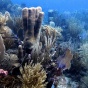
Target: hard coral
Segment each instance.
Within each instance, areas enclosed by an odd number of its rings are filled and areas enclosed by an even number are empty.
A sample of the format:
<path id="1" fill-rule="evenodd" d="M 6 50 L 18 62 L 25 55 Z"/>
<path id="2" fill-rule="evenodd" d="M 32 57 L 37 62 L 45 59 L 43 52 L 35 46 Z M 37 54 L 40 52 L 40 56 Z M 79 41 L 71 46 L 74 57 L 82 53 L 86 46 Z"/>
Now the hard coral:
<path id="1" fill-rule="evenodd" d="M 25 65 L 23 70 L 23 68 L 20 68 L 20 69 L 22 76 L 21 78 L 20 76 L 20 78 L 22 82 L 22 88 L 45 88 L 45 85 L 47 84 L 44 83 L 46 78 L 46 72 L 42 69 L 42 65 L 38 63 L 34 65 L 31 64 L 27 65 Z"/>

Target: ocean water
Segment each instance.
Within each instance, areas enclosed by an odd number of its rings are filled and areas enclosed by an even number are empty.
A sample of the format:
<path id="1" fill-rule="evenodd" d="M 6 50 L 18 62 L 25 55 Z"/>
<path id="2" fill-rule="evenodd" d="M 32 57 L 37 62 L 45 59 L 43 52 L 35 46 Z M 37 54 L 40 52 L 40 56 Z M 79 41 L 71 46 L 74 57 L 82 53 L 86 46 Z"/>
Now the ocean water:
<path id="1" fill-rule="evenodd" d="M 62 12 L 65 11 L 74 11 L 79 10 L 88 9 L 88 3 L 87 5 L 88 1 L 86 0 L 54 0 L 56 1 L 52 0 L 13 0 L 11 1 L 15 4 L 20 4 L 25 3 L 28 7 L 35 6 L 41 6 L 44 10 L 48 11 L 46 10 L 51 9 L 57 10 Z"/>

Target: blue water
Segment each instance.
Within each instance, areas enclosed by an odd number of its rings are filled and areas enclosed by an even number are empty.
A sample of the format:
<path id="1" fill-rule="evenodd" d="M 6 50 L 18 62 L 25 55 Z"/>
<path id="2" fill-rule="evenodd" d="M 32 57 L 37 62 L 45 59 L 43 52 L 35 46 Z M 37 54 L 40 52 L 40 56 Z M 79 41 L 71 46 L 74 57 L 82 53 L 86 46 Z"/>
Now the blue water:
<path id="1" fill-rule="evenodd" d="M 88 0 L 13 0 L 11 1 L 15 4 L 20 4 L 25 3 L 28 7 L 35 6 L 41 6 L 43 9 L 44 10 L 52 9 L 57 10 L 62 12 L 65 11 L 70 11 L 81 10 L 88 9 Z"/>

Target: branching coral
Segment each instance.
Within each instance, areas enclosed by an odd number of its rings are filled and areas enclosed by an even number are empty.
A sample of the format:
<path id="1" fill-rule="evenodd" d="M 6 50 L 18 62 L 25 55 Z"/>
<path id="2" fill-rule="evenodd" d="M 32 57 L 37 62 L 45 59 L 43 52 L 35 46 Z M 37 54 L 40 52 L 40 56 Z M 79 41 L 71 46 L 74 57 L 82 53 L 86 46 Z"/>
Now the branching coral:
<path id="1" fill-rule="evenodd" d="M 86 66 L 88 69 L 87 63 L 88 65 L 88 43 L 85 43 L 80 47 L 79 52 L 81 59 L 81 60 Z"/>
<path id="2" fill-rule="evenodd" d="M 46 72 L 43 70 L 42 65 L 41 65 L 38 63 L 34 65 L 33 64 L 25 65 L 23 70 L 23 68 L 20 68 L 20 69 L 22 76 L 21 78 L 20 76 L 20 80 L 22 81 L 22 88 L 45 88 L 45 85 L 47 84 L 44 83 L 46 78 Z"/>
<path id="3" fill-rule="evenodd" d="M 0 25 L 5 25 L 7 20 L 8 20 L 10 16 L 9 12 L 5 12 L 4 16 L 1 12 L 0 15 Z"/>
<path id="4" fill-rule="evenodd" d="M 82 32 L 84 28 L 84 24 L 83 26 L 81 22 L 80 24 L 80 22 L 77 18 L 73 17 L 72 17 L 67 20 L 68 26 L 68 32 L 70 33 L 70 37 L 71 35 L 74 39 L 74 37 L 78 37 L 79 34 L 82 33 Z"/>
<path id="5" fill-rule="evenodd" d="M 50 53 L 51 48 L 54 47 L 55 41 L 58 34 L 60 37 L 59 33 L 60 35 L 60 32 L 58 32 L 53 28 L 49 26 L 45 25 L 46 26 L 42 26 L 40 34 L 39 33 L 40 38 L 39 42 L 35 44 L 34 48 L 33 48 L 32 52 L 33 56 L 32 54 L 32 59 L 34 59 L 34 62 L 42 62 L 43 65 L 45 65 L 49 64 L 50 59 L 51 61 L 51 57 L 52 55 Z M 36 57 L 37 57 L 37 58 L 36 59 Z M 42 59 L 42 57 L 43 57 L 43 58 Z"/>
<path id="6" fill-rule="evenodd" d="M 0 17 L 0 33 L 2 36 L 3 37 L 6 48 L 6 49 L 10 47 L 10 43 L 12 44 L 13 42 L 11 41 L 13 41 L 11 37 L 12 33 L 12 31 L 7 25 L 6 27 L 6 23 L 10 17 L 10 16 L 9 12 L 5 12 L 4 16 L 1 12 Z M 7 41 L 11 42 L 9 43 L 7 44 L 6 40 Z M 10 41 L 9 39 L 10 36 Z"/>
<path id="7" fill-rule="evenodd" d="M 12 30 L 7 26 L 5 26 L 7 21 L 10 17 L 10 16 L 9 12 L 5 12 L 4 16 L 1 12 L 0 17 L 0 33 L 1 33 L 3 37 L 10 36 L 11 36 L 12 32 Z"/>
<path id="8" fill-rule="evenodd" d="M 41 30 L 41 34 L 40 41 L 44 44 L 42 45 L 46 47 L 46 50 L 48 47 L 48 49 L 52 47 L 53 47 L 53 45 L 55 42 L 57 36 L 61 37 L 59 36 L 61 36 L 60 32 L 62 31 L 55 30 L 58 28 L 54 28 L 47 25 L 43 25 L 45 26 L 42 26 Z"/>

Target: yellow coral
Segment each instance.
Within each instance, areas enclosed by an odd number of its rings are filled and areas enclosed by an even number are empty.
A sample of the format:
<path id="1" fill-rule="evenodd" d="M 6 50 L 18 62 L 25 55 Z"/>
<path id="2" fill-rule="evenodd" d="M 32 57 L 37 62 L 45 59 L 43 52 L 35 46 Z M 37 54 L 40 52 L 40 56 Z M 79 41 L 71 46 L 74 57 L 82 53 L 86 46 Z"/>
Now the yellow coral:
<path id="1" fill-rule="evenodd" d="M 1 13 L 0 14 L 0 25 L 3 25 L 7 23 L 5 22 L 9 19 L 10 15 L 9 12 L 6 11 L 4 15 Z"/>
<path id="2" fill-rule="evenodd" d="M 22 82 L 22 88 L 45 88 L 46 84 L 45 82 L 44 84 L 46 77 L 46 72 L 42 69 L 42 65 L 39 63 L 38 63 L 34 65 L 28 64 L 30 65 L 25 65 L 24 67 L 24 71 L 22 67 L 21 66 L 20 71 L 22 75 L 22 77 L 20 77 L 20 78 Z"/>
<path id="3" fill-rule="evenodd" d="M 46 25 L 44 25 L 41 30 L 42 32 L 41 36 L 42 38 L 41 37 L 42 41 L 44 40 L 45 41 L 45 45 L 48 46 L 52 46 L 53 45 L 55 41 L 57 36 L 59 36 L 60 38 L 61 34 L 60 32 L 63 30 L 59 27 L 53 28 L 53 27 Z"/>
<path id="4" fill-rule="evenodd" d="M 0 33 L 3 34 L 3 33 L 6 34 L 11 35 L 12 33 L 11 29 L 7 26 L 5 26 L 6 22 L 10 17 L 10 16 L 9 12 L 5 12 L 5 14 L 0 13 Z"/>

